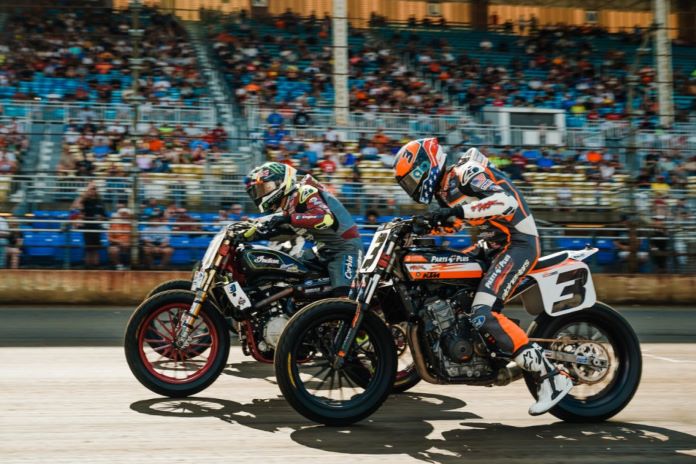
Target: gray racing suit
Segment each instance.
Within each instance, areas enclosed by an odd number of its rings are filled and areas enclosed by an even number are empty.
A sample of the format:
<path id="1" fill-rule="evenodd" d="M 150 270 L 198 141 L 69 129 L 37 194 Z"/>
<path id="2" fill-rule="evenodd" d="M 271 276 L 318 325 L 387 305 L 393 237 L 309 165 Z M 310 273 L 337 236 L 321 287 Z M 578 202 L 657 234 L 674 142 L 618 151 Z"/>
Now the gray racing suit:
<path id="1" fill-rule="evenodd" d="M 455 216 L 480 229 L 480 242 L 466 251 L 485 257 L 490 264 L 477 290 L 472 306 L 472 322 L 492 348 L 496 349 L 501 355 L 512 357 L 529 343 L 526 333 L 506 317 L 493 309 L 506 301 L 524 276 L 533 269 L 540 254 L 539 239 L 534 219 L 523 196 L 502 173 L 489 163 L 487 158 L 475 149 L 471 149 L 457 164 L 448 168 L 444 175 L 436 196 L 441 206 L 451 207 Z"/>
<path id="2" fill-rule="evenodd" d="M 357 271 L 363 256 L 363 248 L 358 229 L 351 215 L 337 198 L 328 191 L 317 181 L 308 175 L 299 182 L 296 190 L 287 197 L 282 206 L 282 212 L 289 217 L 291 226 L 298 234 L 302 234 L 316 242 L 317 257 L 327 265 L 331 283 L 337 294 L 346 294 Z"/>

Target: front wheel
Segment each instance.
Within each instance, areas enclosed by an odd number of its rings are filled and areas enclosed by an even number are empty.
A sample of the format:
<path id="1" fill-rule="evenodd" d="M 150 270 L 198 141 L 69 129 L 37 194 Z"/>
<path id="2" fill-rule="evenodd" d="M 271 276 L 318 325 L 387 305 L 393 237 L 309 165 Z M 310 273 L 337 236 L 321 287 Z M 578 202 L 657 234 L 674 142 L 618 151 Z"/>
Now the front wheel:
<path id="1" fill-rule="evenodd" d="M 190 290 L 192 284 L 191 280 L 181 279 L 173 279 L 161 283 L 152 289 L 150 291 L 145 298 L 146 299 L 158 293 L 171 290 Z"/>
<path id="2" fill-rule="evenodd" d="M 347 425 L 364 419 L 378 409 L 388 396 L 394 383 L 396 368 L 396 347 L 391 333 L 382 320 L 371 312 L 366 312 L 355 340 L 345 356 L 343 366 L 334 365 L 339 347 L 348 330 L 355 315 L 356 303 L 343 299 L 332 299 L 317 302 L 302 309 L 287 324 L 280 338 L 275 354 L 275 371 L 278 384 L 284 397 L 295 410 L 310 420 L 328 425 L 338 426 Z"/>
<path id="3" fill-rule="evenodd" d="M 134 311 L 127 325 L 124 341 L 124 346 L 127 362 L 132 372 L 141 384 L 156 393 L 171 397 L 185 397 L 199 392 L 206 388 L 220 375 L 226 364 L 229 355 L 230 343 L 229 333 L 225 319 L 209 302 L 204 303 L 198 317 L 194 322 L 188 345 L 184 347 L 177 346 L 176 340 L 183 314 L 188 311 L 195 297 L 193 291 L 171 290 L 154 295 L 147 299 Z"/>
<path id="4" fill-rule="evenodd" d="M 591 357 L 598 360 L 598 365 L 579 364 L 568 361 L 558 362 L 572 377 L 576 385 L 564 399 L 548 412 L 567 422 L 598 422 L 611 418 L 625 408 L 635 394 L 640 382 L 642 370 L 642 358 L 638 338 L 629 323 L 617 312 L 609 306 L 598 302 L 592 308 L 552 318 L 544 313 L 537 321 L 537 325 L 531 337 L 558 341 L 541 343 L 545 349 L 570 355 L 574 357 Z M 530 391 L 536 398 L 536 383 L 531 375 L 525 374 L 525 380 Z"/>

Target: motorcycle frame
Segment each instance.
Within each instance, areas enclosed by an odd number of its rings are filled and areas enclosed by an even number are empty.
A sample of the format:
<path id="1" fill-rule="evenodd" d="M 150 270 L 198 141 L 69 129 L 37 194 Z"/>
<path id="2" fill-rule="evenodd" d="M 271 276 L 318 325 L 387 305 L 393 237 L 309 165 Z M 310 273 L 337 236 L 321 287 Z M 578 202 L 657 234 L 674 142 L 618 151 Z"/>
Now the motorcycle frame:
<path id="1" fill-rule="evenodd" d="M 418 235 L 415 230 L 418 218 L 405 221 L 398 219 L 382 226 L 375 235 L 365 258 L 373 260 L 362 265 L 353 283 L 350 297 L 356 301 L 356 312 L 349 329 L 342 342 L 336 356 L 335 367 L 342 365 L 343 361 L 358 333 L 360 324 L 364 317 L 363 309 L 370 307 L 377 288 L 391 286 L 401 302 L 407 316 L 404 320 L 393 319 L 389 322 L 408 322 L 407 336 L 412 356 L 417 370 L 422 379 L 430 383 L 439 384 L 496 385 L 502 386 L 523 377 L 522 370 L 516 366 L 498 366 L 496 379 L 455 379 L 438 375 L 429 371 L 422 348 L 419 331 L 422 323 L 412 302 L 407 288 L 411 285 L 401 268 L 395 267 L 413 244 L 413 236 Z M 526 311 L 537 318 L 527 328 L 527 333 L 532 333 L 539 317 L 545 313 L 551 316 L 556 316 L 582 310 L 595 304 L 596 298 L 587 265 L 581 261 L 598 250 L 588 248 L 585 250 L 569 254 L 569 258 L 555 266 L 539 271 L 541 275 L 535 278 L 533 270 L 513 292 L 506 302 L 520 296 Z M 558 275 L 560 269 L 570 265 L 573 269 L 586 269 L 586 274 L 582 283 L 590 282 L 589 292 L 586 290 L 580 304 L 572 307 L 563 307 L 559 310 L 544 300 L 540 287 L 546 278 Z M 408 236 L 398 250 L 397 242 L 405 231 Z M 530 342 L 548 342 L 551 340 L 530 338 Z M 377 243 L 381 235 L 388 231 L 383 243 Z M 495 353 L 491 353 L 492 361 L 497 361 Z M 382 283 L 385 277 L 391 277 L 390 281 Z M 550 352 L 552 358 L 555 352 Z"/>

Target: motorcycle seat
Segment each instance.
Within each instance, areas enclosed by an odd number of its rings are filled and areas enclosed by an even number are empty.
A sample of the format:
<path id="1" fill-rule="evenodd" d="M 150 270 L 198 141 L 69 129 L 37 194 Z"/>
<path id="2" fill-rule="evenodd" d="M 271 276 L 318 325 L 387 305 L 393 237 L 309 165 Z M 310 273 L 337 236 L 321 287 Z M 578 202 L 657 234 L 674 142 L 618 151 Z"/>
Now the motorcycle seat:
<path id="1" fill-rule="evenodd" d="M 545 269 L 561 263 L 569 257 L 569 253 L 566 251 L 563 251 L 555 253 L 539 258 L 539 259 L 533 269 L 535 271 L 537 271 Z"/>

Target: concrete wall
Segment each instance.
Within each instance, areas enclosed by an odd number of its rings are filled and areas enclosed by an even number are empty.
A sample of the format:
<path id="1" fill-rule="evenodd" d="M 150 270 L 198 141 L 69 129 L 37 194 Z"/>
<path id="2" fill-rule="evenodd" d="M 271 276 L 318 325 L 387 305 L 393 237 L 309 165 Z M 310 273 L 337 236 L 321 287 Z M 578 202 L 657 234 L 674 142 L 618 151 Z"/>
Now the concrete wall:
<path id="1" fill-rule="evenodd" d="M 130 271 L 34 270 L 0 270 L 0 303 L 55 304 L 80 304 L 131 305 L 139 303 L 150 290 L 163 281 L 180 278 L 190 279 L 191 271 L 134 272 Z"/>
<path id="2" fill-rule="evenodd" d="M 3 270 L 0 273 L 0 304 L 72 304 L 129 305 L 138 304 L 152 288 L 166 280 L 190 277 L 190 271 L 149 272 L 117 271 Z M 696 304 L 696 275 L 632 275 L 594 274 L 594 281 L 599 299 L 608 303 L 637 304 Z"/>

